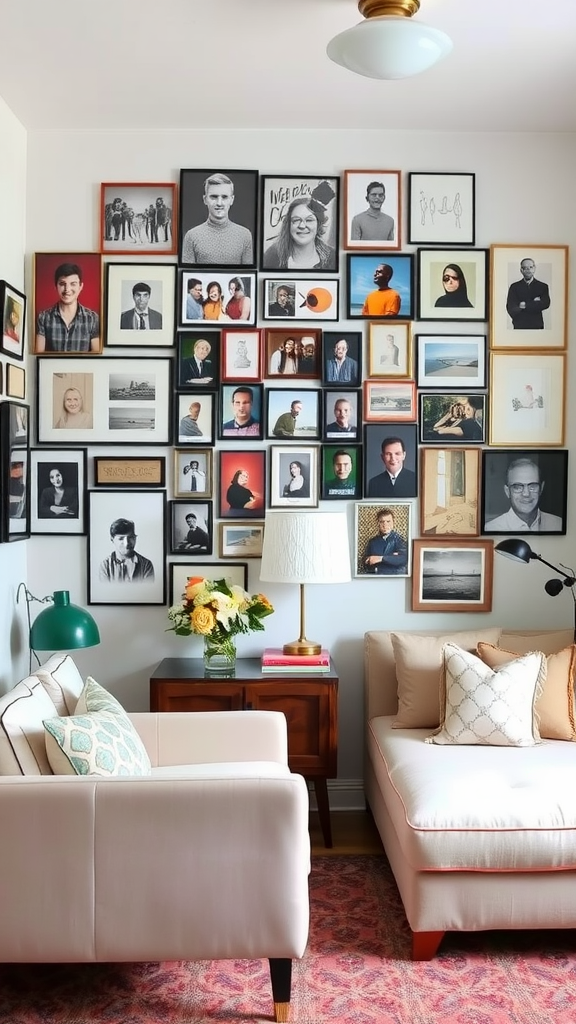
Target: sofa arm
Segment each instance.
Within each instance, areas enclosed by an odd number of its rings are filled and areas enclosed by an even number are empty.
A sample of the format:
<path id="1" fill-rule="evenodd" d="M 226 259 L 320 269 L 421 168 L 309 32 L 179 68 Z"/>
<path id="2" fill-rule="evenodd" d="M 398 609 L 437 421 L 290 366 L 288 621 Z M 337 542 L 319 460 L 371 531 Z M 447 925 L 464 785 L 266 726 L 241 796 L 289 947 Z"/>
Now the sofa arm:
<path id="1" fill-rule="evenodd" d="M 236 761 L 274 761 L 287 765 L 287 723 L 284 713 L 251 710 L 245 711 L 161 713 L 130 713 L 129 717 L 142 738 L 153 766 Z"/>

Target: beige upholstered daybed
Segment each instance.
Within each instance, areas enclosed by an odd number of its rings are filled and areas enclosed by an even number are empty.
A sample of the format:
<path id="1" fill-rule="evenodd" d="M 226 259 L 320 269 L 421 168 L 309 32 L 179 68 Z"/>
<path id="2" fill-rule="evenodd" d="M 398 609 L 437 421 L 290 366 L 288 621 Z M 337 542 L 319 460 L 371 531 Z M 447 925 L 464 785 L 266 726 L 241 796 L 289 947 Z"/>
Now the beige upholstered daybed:
<path id="1" fill-rule="evenodd" d="M 576 927 L 576 734 L 574 718 L 572 631 L 515 632 L 497 629 L 441 636 L 437 633 L 418 634 L 375 631 L 365 634 L 365 692 L 367 727 L 365 770 L 366 795 L 393 871 L 413 936 L 412 959 L 432 959 L 446 931 Z M 425 741 L 438 727 L 438 682 L 443 641 L 447 639 L 476 654 L 478 641 L 483 641 L 494 665 L 530 651 L 563 652 L 554 659 L 541 659 L 548 670 L 546 725 L 536 719 L 541 733 L 564 735 L 563 739 L 544 738 L 532 746 L 440 745 Z M 498 647 L 509 653 L 499 656 Z M 410 727 L 393 727 L 396 722 Z"/>

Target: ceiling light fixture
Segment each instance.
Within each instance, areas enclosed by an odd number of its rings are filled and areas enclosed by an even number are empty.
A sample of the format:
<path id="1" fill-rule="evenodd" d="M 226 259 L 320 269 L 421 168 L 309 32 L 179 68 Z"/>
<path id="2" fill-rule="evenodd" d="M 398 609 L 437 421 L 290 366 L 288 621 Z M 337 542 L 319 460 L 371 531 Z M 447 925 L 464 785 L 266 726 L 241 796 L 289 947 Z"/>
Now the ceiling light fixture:
<path id="1" fill-rule="evenodd" d="M 412 17 L 419 9 L 421 0 L 357 0 L 360 13 L 366 20 L 334 37 L 327 46 L 327 55 L 336 63 L 357 74 L 370 78 L 387 80 L 405 78 L 425 71 L 452 51 L 452 41 L 445 33 L 417 21 L 411 21 Z"/>

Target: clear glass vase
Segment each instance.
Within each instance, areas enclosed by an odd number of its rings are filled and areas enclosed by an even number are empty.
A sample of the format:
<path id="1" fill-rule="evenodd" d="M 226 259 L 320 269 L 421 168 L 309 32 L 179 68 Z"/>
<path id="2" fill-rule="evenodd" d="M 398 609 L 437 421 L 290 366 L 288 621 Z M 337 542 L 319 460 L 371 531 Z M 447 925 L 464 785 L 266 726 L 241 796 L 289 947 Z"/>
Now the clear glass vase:
<path id="1" fill-rule="evenodd" d="M 236 659 L 236 645 L 234 636 L 209 634 L 204 637 L 204 649 L 203 660 L 206 674 L 215 675 L 233 675 L 235 671 Z"/>

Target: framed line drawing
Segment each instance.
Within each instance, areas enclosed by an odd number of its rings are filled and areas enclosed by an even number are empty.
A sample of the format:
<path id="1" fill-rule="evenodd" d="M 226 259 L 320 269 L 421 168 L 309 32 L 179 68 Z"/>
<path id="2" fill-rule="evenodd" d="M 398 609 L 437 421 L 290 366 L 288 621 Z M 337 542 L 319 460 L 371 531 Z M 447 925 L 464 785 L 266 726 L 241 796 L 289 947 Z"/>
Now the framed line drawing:
<path id="1" fill-rule="evenodd" d="M 26 319 L 26 310 L 27 300 L 26 295 L 2 279 L 0 283 L 0 306 L 2 318 L 2 335 L 0 341 L 0 350 L 12 358 L 22 360 L 24 355 L 24 346 Z"/>
<path id="2" fill-rule="evenodd" d="M 462 389 L 487 387 L 487 340 L 485 335 L 423 335 L 416 335 L 417 376 L 416 380 L 418 388 L 439 389 L 455 388 Z"/>
<path id="3" fill-rule="evenodd" d="M 170 347 L 174 345 L 176 267 L 168 264 L 128 263 L 107 263 L 106 268 L 106 347 Z"/>
<path id="4" fill-rule="evenodd" d="M 93 252 L 38 252 L 33 256 L 34 294 L 33 312 L 34 354 L 51 355 L 65 354 L 76 355 L 94 355 L 102 352 L 102 256 Z M 64 321 L 70 325 L 66 329 Z"/>
<path id="5" fill-rule="evenodd" d="M 86 533 L 87 454 L 85 449 L 32 449 L 30 453 L 31 501 L 31 534 L 73 535 Z"/>
<path id="6" fill-rule="evenodd" d="M 265 332 L 264 359 L 264 377 L 320 378 L 320 350 L 322 333 L 320 329 L 314 328 L 301 329 L 267 328 Z"/>
<path id="7" fill-rule="evenodd" d="M 175 234 L 177 219 L 177 186 L 172 183 L 101 183 L 99 251 L 103 253 L 122 255 L 130 254 L 143 255 L 174 254 L 177 250 L 177 242 Z"/>
<path id="8" fill-rule="evenodd" d="M 188 500 L 169 501 L 169 552 L 174 553 L 184 553 L 193 558 L 199 556 L 212 555 L 213 546 L 212 501 L 201 501 L 189 498 Z"/>
<path id="9" fill-rule="evenodd" d="M 486 321 L 488 306 L 488 249 L 417 249 L 418 285 L 417 318 L 421 320 L 466 321 Z"/>
<path id="10" fill-rule="evenodd" d="M 218 513 L 220 518 L 239 519 L 263 519 L 265 507 L 266 450 L 218 450 L 219 486 L 219 504 Z"/>
<path id="11" fill-rule="evenodd" d="M 419 411 L 420 439 L 421 443 L 450 445 L 475 443 L 485 444 L 487 435 L 486 420 L 487 395 L 483 394 L 472 394 L 464 392 L 459 394 L 449 393 L 419 393 Z"/>
<path id="12" fill-rule="evenodd" d="M 318 446 L 299 446 L 285 447 L 273 445 L 270 448 L 270 508 L 309 507 L 318 507 L 319 473 Z"/>
<path id="13" fill-rule="evenodd" d="M 384 252 L 379 254 L 347 254 L 347 317 L 353 319 L 361 318 L 393 320 L 413 319 L 414 313 L 413 278 L 413 265 L 414 257 L 410 254 L 402 254 L 390 255 Z"/>
<path id="14" fill-rule="evenodd" d="M 265 522 L 227 522 L 219 524 L 219 555 L 223 558 L 261 558 L 262 550 Z"/>
<path id="15" fill-rule="evenodd" d="M 24 400 L 26 396 L 26 372 L 24 368 L 15 364 L 8 362 L 5 367 L 6 371 L 6 397 L 13 398 Z"/>
<path id="16" fill-rule="evenodd" d="M 81 442 L 85 444 L 170 444 L 171 359 L 148 357 L 127 358 L 104 357 L 88 362 L 75 357 L 68 358 L 40 357 L 37 361 L 37 408 L 38 444 Z"/>
<path id="17" fill-rule="evenodd" d="M 177 336 L 176 349 L 176 361 L 177 373 L 176 386 L 179 391 L 195 390 L 199 388 L 213 390 L 218 389 L 220 369 L 220 331 L 215 330 L 179 332 Z"/>
<path id="18" fill-rule="evenodd" d="M 390 323 L 370 323 L 368 338 L 368 377 L 412 377 L 413 352 L 412 347 L 412 325 L 410 321 Z"/>
<path id="19" fill-rule="evenodd" d="M 166 600 L 165 571 L 166 547 L 165 539 L 166 495 L 164 491 L 143 489 L 109 490 L 98 489 L 88 491 L 88 603 L 115 605 L 163 605 Z"/>
<path id="20" fill-rule="evenodd" d="M 256 267 L 258 170 L 230 170 L 221 168 L 181 169 L 180 178 L 179 264 L 186 266 L 206 267 L 211 266 Z"/>
<path id="21" fill-rule="evenodd" d="M 565 534 L 567 521 L 568 450 L 517 449 L 502 451 L 485 450 L 482 455 L 482 533 L 507 535 L 520 533 Z"/>
<path id="22" fill-rule="evenodd" d="M 363 414 L 365 422 L 415 421 L 416 417 L 416 386 L 414 381 L 379 381 L 371 379 L 363 382 Z"/>
<path id="23" fill-rule="evenodd" d="M 515 353 L 493 352 L 491 359 L 490 388 L 490 444 L 504 447 L 511 446 L 563 446 L 565 437 L 565 383 L 566 353 L 539 352 Z"/>
<path id="24" fill-rule="evenodd" d="M 282 270 L 338 272 L 338 240 L 340 179 L 336 176 L 319 177 L 303 174 L 299 175 L 262 176 L 261 211 L 261 265 L 263 270 Z"/>
<path id="25" fill-rule="evenodd" d="M 248 567 L 247 563 L 201 562 L 171 562 L 168 567 L 169 571 L 169 604 L 179 603 L 182 599 L 188 579 L 192 577 L 200 577 L 215 580 L 225 578 L 229 584 L 241 586 L 246 591 L 248 586 Z"/>
<path id="26" fill-rule="evenodd" d="M 188 445 L 192 446 L 209 444 L 213 445 L 215 441 L 215 421 L 216 395 L 210 392 L 197 391 L 189 394 L 176 395 L 174 404 L 175 410 L 175 436 L 179 445 Z"/>
<path id="27" fill-rule="evenodd" d="M 338 320 L 339 314 L 339 279 L 325 279 L 321 280 L 285 278 L 268 279 L 263 280 L 263 319 L 268 320 L 284 320 L 288 319 L 325 321 Z"/>
<path id="28" fill-rule="evenodd" d="M 567 328 L 568 246 L 558 245 L 491 245 L 491 297 L 490 346 L 494 349 L 540 349 L 561 350 L 567 347 Z"/>
<path id="29" fill-rule="evenodd" d="M 490 612 L 492 607 L 493 569 L 493 542 L 489 540 L 427 540 L 413 541 L 412 610 L 436 612 Z"/>
<path id="30" fill-rule="evenodd" d="M 377 504 L 366 502 L 355 503 L 355 531 L 354 574 L 355 578 L 396 578 L 409 576 L 411 569 L 411 528 L 412 506 L 410 502 L 388 501 Z"/>
<path id="31" fill-rule="evenodd" d="M 475 173 L 410 172 L 408 176 L 408 244 L 437 245 L 475 245 Z"/>
<path id="32" fill-rule="evenodd" d="M 262 378 L 262 329 L 223 328 L 221 332 L 221 382 L 246 381 L 260 382 Z"/>
<path id="33" fill-rule="evenodd" d="M 480 532 L 480 470 L 481 450 L 473 448 L 420 448 L 420 531 L 422 535 L 478 536 Z"/>
<path id="34" fill-rule="evenodd" d="M 118 488 L 141 487 L 165 487 L 166 481 L 166 461 L 165 456 L 93 456 L 94 487 Z"/>
<path id="35" fill-rule="evenodd" d="M 367 170 L 344 170 L 344 248 L 349 250 L 354 249 L 383 249 L 396 250 L 401 248 L 401 171 Z"/>
<path id="36" fill-rule="evenodd" d="M 178 323 L 180 327 L 202 323 L 206 327 L 214 327 L 222 322 L 231 325 L 235 323 L 255 324 L 257 311 L 256 294 L 256 274 L 239 271 L 224 272 L 220 269 L 209 271 L 192 271 L 178 269 Z"/>
<path id="37" fill-rule="evenodd" d="M 322 500 L 342 500 L 359 499 L 362 495 L 362 467 L 361 463 L 362 451 L 361 445 L 349 444 L 343 442 L 339 444 L 323 444 L 321 448 L 321 491 L 320 496 Z"/>
<path id="38" fill-rule="evenodd" d="M 175 448 L 174 453 L 174 483 L 173 487 L 175 497 L 203 497 L 208 498 L 212 497 L 212 480 L 213 452 L 210 448 L 189 450 Z"/>
<path id="39" fill-rule="evenodd" d="M 346 384 L 351 387 L 359 387 L 362 379 L 362 335 L 361 331 L 355 332 L 324 331 L 322 339 L 322 383 L 333 386 L 340 384 Z"/>
<path id="40" fill-rule="evenodd" d="M 266 401 L 266 437 L 294 442 L 303 439 L 320 439 L 320 400 L 322 392 L 318 389 L 294 388 L 268 388 L 265 393 Z"/>

